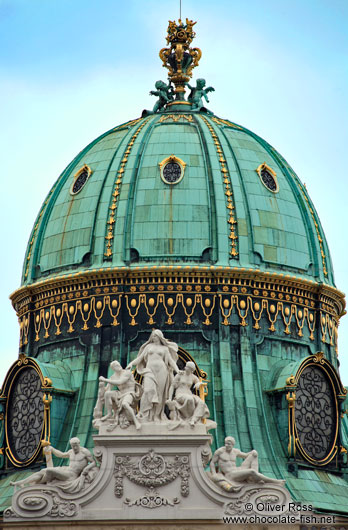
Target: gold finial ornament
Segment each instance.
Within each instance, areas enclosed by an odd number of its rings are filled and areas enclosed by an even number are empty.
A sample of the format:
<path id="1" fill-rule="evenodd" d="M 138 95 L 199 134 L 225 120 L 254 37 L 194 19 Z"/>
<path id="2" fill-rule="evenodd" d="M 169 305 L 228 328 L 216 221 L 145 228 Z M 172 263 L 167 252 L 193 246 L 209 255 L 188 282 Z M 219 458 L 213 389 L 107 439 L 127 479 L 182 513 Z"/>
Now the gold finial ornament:
<path id="1" fill-rule="evenodd" d="M 286 380 L 286 385 L 289 386 L 295 386 L 296 382 L 295 378 L 293 374 L 291 374 Z"/>
<path id="2" fill-rule="evenodd" d="M 52 387 L 52 380 L 50 378 L 46 377 L 44 377 L 44 379 L 43 386 L 46 387 Z"/>
<path id="3" fill-rule="evenodd" d="M 193 26 L 197 23 L 186 18 L 186 25 L 179 18 L 178 24 L 174 21 L 169 21 L 166 40 L 170 48 L 164 48 L 160 50 L 159 55 L 163 62 L 163 66 L 169 70 L 169 78 L 175 87 L 176 100 L 184 100 L 185 86 L 192 76 L 192 69 L 197 66 L 201 57 L 202 53 L 199 48 L 191 48 L 190 45 L 195 36 L 195 32 L 193 30 Z"/>

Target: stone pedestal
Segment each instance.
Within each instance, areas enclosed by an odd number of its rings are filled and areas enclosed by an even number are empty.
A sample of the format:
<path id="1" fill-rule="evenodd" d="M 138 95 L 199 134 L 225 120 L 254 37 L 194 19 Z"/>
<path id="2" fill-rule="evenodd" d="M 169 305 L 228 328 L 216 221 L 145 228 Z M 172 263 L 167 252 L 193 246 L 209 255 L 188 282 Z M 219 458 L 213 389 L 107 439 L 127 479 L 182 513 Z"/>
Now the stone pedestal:
<path id="1" fill-rule="evenodd" d="M 5 521 L 16 523 L 18 521 L 86 521 L 144 521 L 144 526 L 147 521 L 200 521 L 221 524 L 225 515 L 244 515 L 246 502 L 257 505 L 257 499 L 272 504 L 284 505 L 284 513 L 288 511 L 288 505 L 291 500 L 288 491 L 281 486 L 274 484 L 244 484 L 238 494 L 224 491 L 211 481 L 204 468 L 210 457 L 210 436 L 206 432 L 206 426 L 202 424 L 198 425 L 190 432 L 187 426 L 179 426 L 171 431 L 165 425 L 143 424 L 140 434 L 133 425 L 123 431 L 118 427 L 111 433 L 101 426 L 100 433 L 94 437 L 96 457 L 101 463 L 99 472 L 94 481 L 77 494 L 63 493 L 58 484 L 28 486 L 17 490 L 13 497 L 12 506 L 4 514 Z M 259 515 L 265 515 L 264 509 Z"/>

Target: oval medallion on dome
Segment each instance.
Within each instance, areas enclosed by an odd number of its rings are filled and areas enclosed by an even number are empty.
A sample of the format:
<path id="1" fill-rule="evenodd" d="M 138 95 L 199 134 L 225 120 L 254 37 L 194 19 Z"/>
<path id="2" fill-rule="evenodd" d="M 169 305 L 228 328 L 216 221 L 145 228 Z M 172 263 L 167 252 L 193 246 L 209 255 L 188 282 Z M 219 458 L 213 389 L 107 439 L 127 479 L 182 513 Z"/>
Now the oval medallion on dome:
<path id="1" fill-rule="evenodd" d="M 295 410 L 295 424 L 299 442 L 305 454 L 310 460 L 320 461 L 326 458 L 331 452 L 336 441 L 337 433 L 337 406 L 334 389 L 329 378 L 324 370 L 317 366 L 309 365 L 301 373 L 296 391 Z"/>
<path id="2" fill-rule="evenodd" d="M 167 184 L 172 184 L 170 185 L 176 184 L 182 180 L 184 174 L 186 163 L 177 157 L 173 155 L 159 163 L 160 168 L 160 172 L 162 180 Z"/>
<path id="3" fill-rule="evenodd" d="M 8 399 L 6 419 L 6 430 L 9 448 L 12 459 L 20 465 L 30 462 L 36 455 L 38 450 L 41 446 L 41 441 L 44 425 L 44 415 L 43 394 L 40 376 L 34 368 L 30 367 L 26 367 L 18 373 L 12 384 Z"/>
<path id="4" fill-rule="evenodd" d="M 88 165 L 84 165 L 74 176 L 74 181 L 71 187 L 70 191 L 71 195 L 74 195 L 80 192 L 85 185 L 90 176 L 92 172 Z"/>
<path id="5" fill-rule="evenodd" d="M 266 188 L 270 191 L 274 193 L 278 192 L 279 188 L 277 180 L 275 171 L 270 168 L 266 163 L 262 163 L 256 170 L 259 176 L 261 181 Z"/>
<path id="6" fill-rule="evenodd" d="M 181 176 L 181 167 L 175 162 L 169 162 L 164 166 L 163 171 L 163 177 L 165 181 L 172 184 L 178 182 Z"/>

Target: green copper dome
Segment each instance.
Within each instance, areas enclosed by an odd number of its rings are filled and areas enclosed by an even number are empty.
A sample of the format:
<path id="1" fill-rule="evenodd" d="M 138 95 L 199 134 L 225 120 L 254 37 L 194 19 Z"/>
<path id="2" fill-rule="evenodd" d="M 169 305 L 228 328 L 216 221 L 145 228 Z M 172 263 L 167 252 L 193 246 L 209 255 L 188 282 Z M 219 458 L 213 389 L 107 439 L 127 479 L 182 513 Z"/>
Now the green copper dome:
<path id="1" fill-rule="evenodd" d="M 334 285 L 333 272 L 328 248 L 320 222 L 306 190 L 292 169 L 273 147 L 252 132 L 231 122 L 203 113 L 192 112 L 182 104 L 182 110 L 172 110 L 138 119 L 114 128 L 97 139 L 80 152 L 60 176 L 45 201 L 33 228 L 25 258 L 22 283 L 29 284 L 50 277 L 94 269 L 164 265 L 185 265 L 248 268 L 303 277 L 307 279 Z M 163 169 L 171 158 L 180 176 L 179 182 L 169 183 L 163 178 Z"/>
<path id="2" fill-rule="evenodd" d="M 194 22 L 187 19 L 186 23 L 169 21 L 167 45 L 159 52 L 170 82 L 157 81 L 151 93 L 158 98 L 152 111 L 143 111 L 142 117 L 119 126 L 98 138 L 78 154 L 57 180 L 41 208 L 29 240 L 21 286 L 11 297 L 19 322 L 19 359 L 8 371 L 0 401 L 0 509 L 9 503 L 8 475 L 27 473 L 29 468 L 43 466 L 41 444 L 48 442 L 65 452 L 71 436 L 78 436 L 83 447 L 93 448 L 93 418 L 101 377 L 107 377 L 113 359 L 125 367 L 135 358 L 154 327 L 179 346 L 180 369 L 188 361 L 195 361 L 196 375 L 207 383 L 206 403 L 217 426 L 213 433 L 213 450 L 223 445 L 224 437 L 232 435 L 243 452 L 258 451 L 260 472 L 273 478 L 284 479 L 293 499 L 325 512 L 346 512 L 348 431 L 344 413 L 346 393 L 338 375 L 338 325 L 345 308 L 344 295 L 335 288 L 330 255 L 320 221 L 304 186 L 284 159 L 266 142 L 245 128 L 216 116 L 204 107 L 214 89 L 201 78 L 190 86 L 192 71 L 202 55 L 198 48 L 191 48 Z M 17 456 L 17 444 L 26 449 L 27 427 L 18 434 L 14 395 L 23 374 L 32 374 L 41 390 L 52 397 L 52 406 L 44 419 L 45 429 L 37 431 L 30 458 Z"/>

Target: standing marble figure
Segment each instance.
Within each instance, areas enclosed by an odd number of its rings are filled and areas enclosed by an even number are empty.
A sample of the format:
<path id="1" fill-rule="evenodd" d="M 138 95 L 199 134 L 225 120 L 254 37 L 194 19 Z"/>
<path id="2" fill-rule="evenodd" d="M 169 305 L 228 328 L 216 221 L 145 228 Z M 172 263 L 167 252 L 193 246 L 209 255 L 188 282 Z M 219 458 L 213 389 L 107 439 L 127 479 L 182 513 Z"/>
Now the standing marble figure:
<path id="1" fill-rule="evenodd" d="M 177 344 L 164 338 L 163 333 L 159 330 L 154 330 L 151 334 L 149 339 L 140 349 L 137 357 L 127 365 L 127 369 L 136 366 L 138 374 L 143 376 L 143 394 L 140 401 L 139 418 L 148 421 L 156 421 L 167 420 L 164 410 L 165 404 L 169 396 L 169 389 L 173 380 L 173 372 L 178 373 L 179 370 L 176 364 L 178 357 L 177 353 L 178 349 Z"/>

